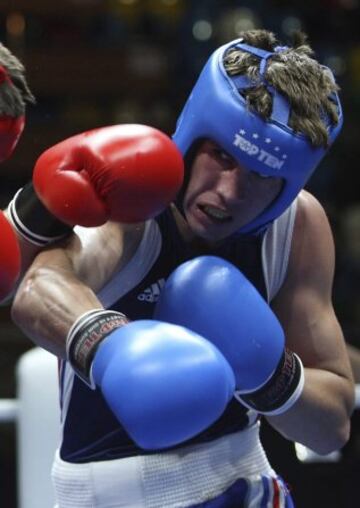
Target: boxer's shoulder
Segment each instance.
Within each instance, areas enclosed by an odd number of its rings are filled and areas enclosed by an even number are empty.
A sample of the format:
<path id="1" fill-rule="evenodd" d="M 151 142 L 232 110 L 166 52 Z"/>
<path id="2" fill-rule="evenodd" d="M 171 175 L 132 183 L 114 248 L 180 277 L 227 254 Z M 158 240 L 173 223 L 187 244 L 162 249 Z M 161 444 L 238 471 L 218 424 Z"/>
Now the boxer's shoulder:
<path id="1" fill-rule="evenodd" d="M 290 257 L 289 262 L 289 275 L 297 279 L 298 277 L 302 280 L 306 279 L 305 275 L 313 276 L 314 269 L 319 272 L 319 266 L 325 267 L 333 263 L 334 242 L 328 217 L 323 207 L 313 195 L 306 191 L 302 191 L 299 196 Z"/>
<path id="2" fill-rule="evenodd" d="M 294 328 L 299 330 L 299 323 L 305 321 L 300 316 L 299 312 L 311 315 L 314 311 L 315 301 L 324 308 L 329 306 L 335 263 L 335 249 L 330 224 L 324 209 L 317 199 L 309 193 L 303 191 L 299 197 L 287 273 L 284 282 L 272 304 L 275 311 L 281 321 L 288 321 L 291 314 L 294 323 Z M 292 313 L 291 309 L 296 310 Z"/>
<path id="3" fill-rule="evenodd" d="M 143 236 L 144 230 L 144 223 L 130 224 L 122 224 L 117 222 L 109 221 L 102 226 L 89 228 L 81 227 L 76 227 L 72 238 L 67 241 L 65 247 L 72 260 L 75 269 L 81 279 L 87 282 L 92 289 L 96 291 L 100 289 L 112 276 L 117 271 L 127 264 L 134 254 Z"/>
<path id="4" fill-rule="evenodd" d="M 307 191 L 304 190 L 300 192 L 297 201 L 297 210 L 295 226 L 295 233 L 299 234 L 302 231 L 309 232 L 311 233 L 311 226 L 314 227 L 318 226 L 318 227 L 322 228 L 327 220 L 325 209 L 314 195 Z"/>

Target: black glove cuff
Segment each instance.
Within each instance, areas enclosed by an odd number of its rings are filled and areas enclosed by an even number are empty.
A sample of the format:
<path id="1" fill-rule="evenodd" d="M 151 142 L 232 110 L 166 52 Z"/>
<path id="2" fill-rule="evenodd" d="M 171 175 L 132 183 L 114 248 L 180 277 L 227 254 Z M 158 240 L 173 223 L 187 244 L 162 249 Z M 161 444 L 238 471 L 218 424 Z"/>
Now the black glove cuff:
<path id="1" fill-rule="evenodd" d="M 67 224 L 63 223 L 47 210 L 38 197 L 31 182 L 18 191 L 12 200 L 9 205 L 9 212 L 12 223 L 19 234 L 28 241 L 36 245 L 43 246 L 56 241 L 62 239 L 71 234 L 73 228 Z"/>
<path id="2" fill-rule="evenodd" d="M 128 323 L 126 316 L 120 312 L 97 309 L 86 313 L 79 317 L 71 328 L 68 334 L 66 343 L 67 357 L 69 362 L 78 376 L 89 386 L 95 388 L 94 382 L 91 378 L 91 364 L 97 349 L 102 340 L 114 330 Z"/>
<path id="3" fill-rule="evenodd" d="M 244 405 L 263 414 L 273 415 L 280 414 L 288 410 L 297 400 L 301 395 L 304 383 L 304 375 L 302 362 L 296 354 L 286 348 L 275 371 L 269 380 L 259 389 L 250 393 L 237 393 L 236 396 Z"/>

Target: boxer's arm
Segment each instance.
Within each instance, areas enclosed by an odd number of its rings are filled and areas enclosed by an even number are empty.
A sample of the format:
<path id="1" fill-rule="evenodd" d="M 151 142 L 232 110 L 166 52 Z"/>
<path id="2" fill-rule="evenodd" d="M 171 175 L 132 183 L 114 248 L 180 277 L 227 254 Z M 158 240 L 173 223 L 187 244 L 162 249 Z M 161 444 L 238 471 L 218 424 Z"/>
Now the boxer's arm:
<path id="1" fill-rule="evenodd" d="M 350 417 L 353 407 L 354 387 L 343 335 L 333 307 L 331 298 L 334 269 L 334 249 L 333 240 L 329 224 L 323 209 L 315 199 L 306 192 L 300 197 L 287 279 L 272 305 L 284 328 L 287 346 L 302 359 L 305 369 L 305 385 L 301 396 L 295 405 L 281 416 L 268 417 L 269 422 L 282 434 L 289 439 L 300 442 L 319 453 L 327 453 L 344 445 L 348 438 L 350 426 Z"/>
<path id="2" fill-rule="evenodd" d="M 68 239 L 39 253 L 25 275 L 19 287 L 12 306 L 12 316 L 14 321 L 35 343 L 60 357 L 65 358 L 65 342 L 68 331 L 77 318 L 86 311 L 103 307 L 95 294 L 111 277 L 114 272 L 121 269 L 133 255 L 142 237 L 143 224 L 129 225 L 125 226 L 118 223 L 109 222 L 102 226 L 95 228 L 86 228 L 86 234 L 80 236 L 75 233 Z"/>

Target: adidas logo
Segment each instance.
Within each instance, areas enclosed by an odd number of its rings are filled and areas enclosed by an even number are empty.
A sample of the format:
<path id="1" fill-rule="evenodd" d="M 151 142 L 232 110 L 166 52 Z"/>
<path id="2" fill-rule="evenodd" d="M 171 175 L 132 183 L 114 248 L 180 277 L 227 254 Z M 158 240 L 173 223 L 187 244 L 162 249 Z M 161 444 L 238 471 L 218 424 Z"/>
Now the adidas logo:
<path id="1" fill-rule="evenodd" d="M 154 303 L 158 300 L 161 290 L 163 287 L 165 283 L 165 279 L 163 278 L 157 281 L 147 288 L 141 293 L 136 297 L 140 301 L 144 301 L 150 303 Z"/>

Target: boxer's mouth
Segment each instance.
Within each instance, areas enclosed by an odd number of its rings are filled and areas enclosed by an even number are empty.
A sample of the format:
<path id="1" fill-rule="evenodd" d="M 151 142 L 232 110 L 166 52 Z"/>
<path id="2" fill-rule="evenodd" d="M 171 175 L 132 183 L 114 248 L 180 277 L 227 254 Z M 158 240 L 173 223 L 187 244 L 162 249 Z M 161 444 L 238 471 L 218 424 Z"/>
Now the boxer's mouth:
<path id="1" fill-rule="evenodd" d="M 232 220 L 232 218 L 231 214 L 230 214 L 224 210 L 220 209 L 220 208 L 209 205 L 199 205 L 200 210 L 204 213 L 211 219 L 215 221 L 223 223 L 224 222 L 228 222 Z"/>

